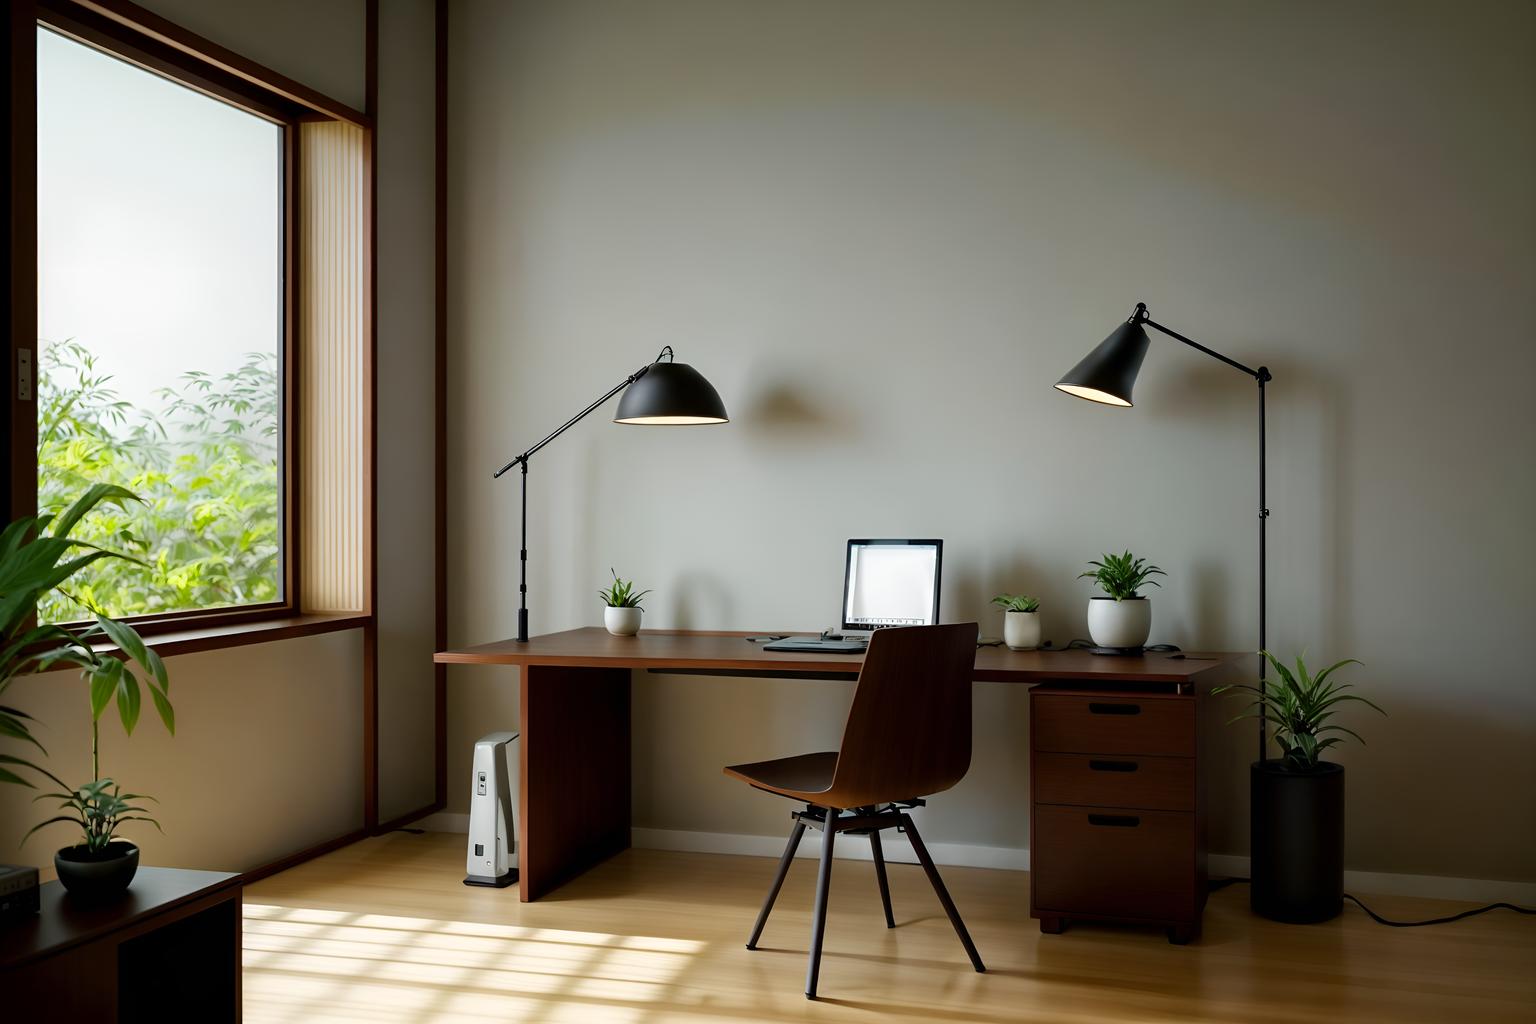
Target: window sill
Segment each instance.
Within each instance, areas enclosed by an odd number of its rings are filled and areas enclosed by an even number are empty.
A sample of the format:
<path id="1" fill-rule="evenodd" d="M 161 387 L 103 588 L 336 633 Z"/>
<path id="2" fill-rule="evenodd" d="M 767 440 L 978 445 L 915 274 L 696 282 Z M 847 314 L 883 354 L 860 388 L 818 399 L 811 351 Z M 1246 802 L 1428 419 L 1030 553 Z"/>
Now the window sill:
<path id="1" fill-rule="evenodd" d="M 217 650 L 362 628 L 371 622 L 370 615 L 355 613 L 318 613 L 293 615 L 243 623 L 211 625 L 169 631 L 145 637 L 145 643 L 163 657 Z M 116 651 L 115 646 L 110 644 L 94 645 L 100 651 Z"/>

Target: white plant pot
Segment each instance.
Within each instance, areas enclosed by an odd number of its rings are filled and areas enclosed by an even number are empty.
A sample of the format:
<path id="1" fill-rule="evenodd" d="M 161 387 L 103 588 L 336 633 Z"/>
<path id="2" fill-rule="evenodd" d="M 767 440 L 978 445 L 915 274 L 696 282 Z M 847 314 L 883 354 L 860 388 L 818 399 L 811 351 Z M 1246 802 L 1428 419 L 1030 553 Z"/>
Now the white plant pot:
<path id="1" fill-rule="evenodd" d="M 1009 649 L 1024 651 L 1038 648 L 1041 638 L 1041 628 L 1039 612 L 1005 611 L 1004 628 L 1004 643 Z"/>
<path id="2" fill-rule="evenodd" d="M 1093 641 L 1098 647 L 1115 648 L 1138 648 L 1144 646 L 1150 634 L 1151 619 L 1150 600 L 1144 597 L 1133 598 L 1119 601 L 1106 597 L 1097 597 L 1090 600 L 1088 611 L 1088 630 Z"/>
<path id="3" fill-rule="evenodd" d="M 604 610 L 604 621 L 605 627 L 610 634 L 617 636 L 633 636 L 637 634 L 640 628 L 642 616 L 642 609 L 638 607 L 615 607 L 607 606 Z"/>

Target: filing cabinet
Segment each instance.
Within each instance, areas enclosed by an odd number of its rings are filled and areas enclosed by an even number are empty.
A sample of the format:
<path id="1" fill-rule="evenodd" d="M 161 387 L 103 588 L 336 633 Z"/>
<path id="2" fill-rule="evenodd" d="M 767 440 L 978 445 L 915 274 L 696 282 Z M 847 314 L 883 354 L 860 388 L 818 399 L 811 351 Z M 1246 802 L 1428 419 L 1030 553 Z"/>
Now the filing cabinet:
<path id="1" fill-rule="evenodd" d="M 1061 933 L 1072 919 L 1162 926 L 1170 942 L 1184 944 L 1198 935 L 1206 894 L 1206 873 L 1197 694 L 1045 685 L 1031 689 L 1031 915 L 1039 920 L 1042 933 Z"/>

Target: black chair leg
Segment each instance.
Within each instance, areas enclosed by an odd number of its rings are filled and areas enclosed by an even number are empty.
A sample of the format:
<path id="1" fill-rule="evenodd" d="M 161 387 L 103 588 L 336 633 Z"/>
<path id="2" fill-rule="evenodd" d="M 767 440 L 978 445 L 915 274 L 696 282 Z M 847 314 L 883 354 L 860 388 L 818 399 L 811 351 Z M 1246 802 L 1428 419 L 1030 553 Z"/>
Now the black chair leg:
<path id="1" fill-rule="evenodd" d="M 950 921 L 962 943 L 975 970 L 980 973 L 985 972 L 985 967 L 959 914 L 910 816 L 903 814 L 900 819 L 913 848 Z"/>
<path id="2" fill-rule="evenodd" d="M 887 928 L 895 928 L 886 869 L 879 830 L 874 828 L 869 834 L 877 881 L 882 901 Z"/>
<path id="3" fill-rule="evenodd" d="M 838 811 L 828 808 L 824 812 L 822 848 L 814 907 L 805 993 L 808 999 L 816 999 L 823 940 L 825 927 Z"/>
<path id="4" fill-rule="evenodd" d="M 772 884 L 758 916 L 746 946 L 750 950 L 756 949 L 758 941 L 784 882 L 805 830 L 805 825 L 797 820 L 791 833 L 780 861 Z"/>

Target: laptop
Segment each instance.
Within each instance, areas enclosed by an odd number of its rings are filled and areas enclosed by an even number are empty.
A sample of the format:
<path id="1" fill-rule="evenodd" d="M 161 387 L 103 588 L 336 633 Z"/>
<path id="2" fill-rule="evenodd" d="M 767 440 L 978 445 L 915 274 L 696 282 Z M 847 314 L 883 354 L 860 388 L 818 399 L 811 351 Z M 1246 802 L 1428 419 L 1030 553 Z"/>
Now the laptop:
<path id="1" fill-rule="evenodd" d="M 764 650 L 772 651 L 863 654 L 874 631 L 887 628 L 938 624 L 939 618 L 939 598 L 943 540 L 851 539 L 847 542 L 844 589 L 840 628 L 826 631 L 820 638 L 792 637 L 766 644 Z"/>

